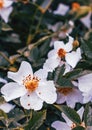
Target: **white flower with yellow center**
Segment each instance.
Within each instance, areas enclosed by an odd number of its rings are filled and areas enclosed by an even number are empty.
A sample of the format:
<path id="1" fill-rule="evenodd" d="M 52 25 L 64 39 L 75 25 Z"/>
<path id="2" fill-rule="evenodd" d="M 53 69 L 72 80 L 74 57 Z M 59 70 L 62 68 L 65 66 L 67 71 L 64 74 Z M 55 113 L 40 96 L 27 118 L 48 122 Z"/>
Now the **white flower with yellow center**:
<path id="1" fill-rule="evenodd" d="M 62 114 L 63 119 L 64 118 L 66 122 L 58 121 L 53 122 L 51 126 L 54 128 L 56 129 L 54 130 L 71 130 L 75 128 L 76 126 L 76 124 L 71 121 L 63 112 Z M 84 109 L 82 106 L 77 112 L 80 116 L 81 120 L 82 120 L 83 115 L 84 111 Z M 83 122 L 79 125 L 85 128 L 85 123 Z"/>
<path id="2" fill-rule="evenodd" d="M 80 48 L 76 48 L 78 49 L 76 51 L 72 51 L 73 47 L 73 43 L 74 41 L 72 37 L 71 36 L 67 36 L 69 37 L 69 39 L 68 43 L 64 44 L 64 42 L 60 41 L 55 41 L 54 44 L 54 49 L 49 52 L 48 54 L 48 58 L 45 63 L 44 62 L 43 68 L 47 69 L 50 68 L 49 71 L 53 71 L 57 66 L 61 66 L 61 62 L 64 58 L 66 62 L 66 63 L 72 67 L 73 68 L 75 68 L 77 64 L 81 58 L 81 52 Z"/>
<path id="3" fill-rule="evenodd" d="M 22 106 L 26 109 L 30 109 L 39 110 L 42 108 L 43 104 L 44 101 L 49 104 L 53 104 L 56 100 L 57 99 L 56 88 L 55 89 L 53 81 L 46 81 L 47 73 L 45 70 L 41 69 L 35 72 L 33 76 L 33 72 L 31 66 L 28 62 L 24 61 L 21 64 L 19 71 L 15 73 L 13 72 L 8 72 L 8 78 L 9 78 L 15 81 L 16 82 L 12 82 L 8 83 L 1 88 L 1 92 L 6 101 L 10 101 L 19 97 L 20 97 L 20 102 Z"/>
<path id="4" fill-rule="evenodd" d="M 3 20 L 4 20 L 7 24 L 9 16 L 13 9 L 11 6 L 13 2 L 13 0 L 0 0 L 0 15 Z"/>
<path id="5" fill-rule="evenodd" d="M 92 101 L 92 73 L 88 74 L 87 74 L 78 78 L 78 87 L 81 92 L 82 92 L 83 96 L 83 103 L 88 103 L 86 102 Z"/>
<path id="6" fill-rule="evenodd" d="M 66 102 L 67 105 L 73 108 L 75 107 L 76 103 L 81 102 L 79 103 L 83 103 L 83 98 L 82 94 L 77 88 L 73 87 L 74 88 L 58 88 L 57 91 L 57 99 L 56 103 L 58 104 L 62 104 L 62 103 Z"/>

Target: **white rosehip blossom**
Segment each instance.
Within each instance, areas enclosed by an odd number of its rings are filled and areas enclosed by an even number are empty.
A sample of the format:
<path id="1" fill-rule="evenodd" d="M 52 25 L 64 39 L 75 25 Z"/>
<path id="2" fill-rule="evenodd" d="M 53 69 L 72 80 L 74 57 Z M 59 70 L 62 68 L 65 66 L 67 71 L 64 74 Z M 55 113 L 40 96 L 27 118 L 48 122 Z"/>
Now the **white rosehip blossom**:
<path id="1" fill-rule="evenodd" d="M 21 64 L 21 65 L 18 72 L 8 72 L 8 78 L 9 78 L 15 81 L 16 82 L 12 82 L 8 83 L 1 88 L 1 92 L 6 101 L 10 101 L 19 97 L 20 97 L 20 102 L 22 106 L 26 109 L 30 109 L 39 110 L 42 108 L 43 104 L 44 101 L 49 104 L 53 104 L 56 100 L 57 98 L 56 89 L 54 85 L 53 81 L 48 81 L 46 80 L 47 76 L 47 72 L 45 70 L 41 69 L 35 72 L 33 76 L 33 71 L 31 66 L 28 62 L 24 61 Z"/>
<path id="2" fill-rule="evenodd" d="M 78 78 L 78 87 L 81 92 L 82 92 L 83 98 L 83 103 L 88 103 L 86 102 L 92 101 L 92 73 L 88 74 L 87 74 Z"/>
<path id="3" fill-rule="evenodd" d="M 3 20 L 7 23 L 9 18 L 9 16 L 13 9 L 13 7 L 11 6 L 14 1 L 12 0 L 0 0 L 0 15 Z"/>
<path id="4" fill-rule="evenodd" d="M 5 113 L 9 113 L 13 108 L 14 110 L 15 105 L 13 105 L 9 103 L 2 103 L 4 104 L 0 104 L 0 109 L 4 111 Z"/>
<path id="5" fill-rule="evenodd" d="M 76 48 L 78 49 L 76 51 L 72 51 L 73 47 L 73 44 L 74 40 L 71 36 L 67 36 L 69 37 L 69 40 L 65 45 L 63 41 L 55 41 L 54 44 L 54 49 L 49 52 L 48 54 L 48 58 L 45 63 L 44 62 L 43 68 L 48 69 L 48 67 L 51 68 L 51 72 L 52 71 L 58 66 L 60 66 L 62 59 L 65 58 L 66 63 L 72 67 L 73 68 L 75 68 L 77 64 L 81 58 L 81 52 L 80 48 Z"/>
<path id="6" fill-rule="evenodd" d="M 71 121 L 63 112 L 62 115 L 63 119 L 64 118 L 66 122 L 58 121 L 54 121 L 51 126 L 57 130 L 71 130 L 76 127 L 76 124 Z M 82 106 L 77 112 L 79 114 L 81 121 L 83 116 L 84 110 L 84 109 Z M 79 125 L 85 128 L 85 123 L 83 122 Z"/>
<path id="7" fill-rule="evenodd" d="M 67 105 L 73 108 L 75 107 L 76 103 L 81 102 L 79 103 L 83 103 L 83 98 L 82 94 L 77 87 L 72 87 L 74 88 L 61 88 L 57 89 L 57 99 L 56 103 L 58 104 L 62 104 L 62 103 L 66 102 Z"/>

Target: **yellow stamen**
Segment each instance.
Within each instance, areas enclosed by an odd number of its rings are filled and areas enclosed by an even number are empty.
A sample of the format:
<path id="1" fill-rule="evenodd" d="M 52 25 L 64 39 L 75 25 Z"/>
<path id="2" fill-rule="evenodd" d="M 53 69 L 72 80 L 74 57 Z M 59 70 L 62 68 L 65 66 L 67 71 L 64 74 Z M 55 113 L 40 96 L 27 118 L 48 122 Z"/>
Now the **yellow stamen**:
<path id="1" fill-rule="evenodd" d="M 64 49 L 60 48 L 57 53 L 59 54 L 57 55 L 61 58 L 64 58 L 66 54 L 66 51 Z"/>
<path id="2" fill-rule="evenodd" d="M 39 79 L 36 77 L 31 78 L 31 75 L 29 75 L 23 80 L 23 84 L 26 88 L 28 90 L 31 92 L 36 91 L 34 90 L 38 87 Z"/>
<path id="3" fill-rule="evenodd" d="M 0 9 L 2 9 L 4 5 L 4 0 L 0 0 Z"/>

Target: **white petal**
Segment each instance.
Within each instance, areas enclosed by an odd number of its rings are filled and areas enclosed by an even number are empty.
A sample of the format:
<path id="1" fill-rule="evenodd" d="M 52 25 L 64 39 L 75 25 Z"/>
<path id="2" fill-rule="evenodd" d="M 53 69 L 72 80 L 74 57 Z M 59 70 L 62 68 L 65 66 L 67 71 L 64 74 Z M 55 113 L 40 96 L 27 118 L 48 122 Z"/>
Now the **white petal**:
<path id="1" fill-rule="evenodd" d="M 78 78 L 78 87 L 80 90 L 80 91 L 88 93 L 86 92 L 89 92 L 92 88 L 92 73 L 90 74 L 89 74 L 82 76 Z"/>
<path id="2" fill-rule="evenodd" d="M 77 112 L 79 115 L 82 121 L 82 119 L 84 111 L 84 107 L 81 107 Z"/>
<path id="3" fill-rule="evenodd" d="M 20 102 L 22 106 L 26 109 L 30 109 L 39 110 L 42 108 L 43 104 L 43 100 L 42 100 L 37 96 L 35 92 L 31 92 L 33 93 L 28 93 L 22 97 L 20 98 Z"/>
<path id="4" fill-rule="evenodd" d="M 65 49 L 65 45 L 63 41 L 55 41 L 54 43 L 54 47 L 57 52 L 60 48 Z"/>
<path id="5" fill-rule="evenodd" d="M 91 27 L 91 13 L 92 12 L 88 13 L 88 15 L 84 17 L 83 16 L 80 20 L 89 30 Z"/>
<path id="6" fill-rule="evenodd" d="M 81 55 L 80 48 L 78 48 L 76 52 L 74 51 L 70 52 L 72 53 L 67 53 L 65 57 L 66 62 L 70 65 L 73 67 L 71 68 L 75 68 L 77 64 L 80 60 L 81 59 Z"/>
<path id="7" fill-rule="evenodd" d="M 44 64 L 43 67 L 43 69 L 46 69 L 48 73 L 49 72 L 53 72 L 54 69 L 55 71 L 56 66 L 57 68 L 60 62 L 60 58 L 56 58 L 52 57 L 53 58 L 48 58 Z"/>
<path id="8" fill-rule="evenodd" d="M 66 101 L 68 106 L 72 107 L 73 108 L 74 108 L 76 103 L 81 102 L 79 103 L 83 103 L 83 98 L 82 94 L 77 88 L 73 88 L 73 89 L 67 96 L 67 100 Z"/>
<path id="9" fill-rule="evenodd" d="M 4 103 L 0 105 L 0 109 L 4 111 L 6 113 L 8 113 L 16 106 L 8 103 Z"/>
<path id="10" fill-rule="evenodd" d="M 3 8 L 0 10 L 0 14 L 3 20 L 7 23 L 9 18 L 9 16 L 11 13 L 13 9 L 12 7 L 7 7 L 9 8 Z"/>
<path id="11" fill-rule="evenodd" d="M 53 81 L 43 81 L 45 82 L 40 82 L 38 88 L 36 90 L 37 95 L 44 101 L 47 103 L 52 104 L 56 101 L 57 98 L 56 89 L 54 85 Z"/>
<path id="12" fill-rule="evenodd" d="M 57 57 L 57 52 L 54 48 L 53 50 L 49 51 L 48 56 L 48 58 L 55 57 Z"/>
<path id="13" fill-rule="evenodd" d="M 73 122 L 63 113 L 61 114 L 62 116 L 65 120 L 67 124 L 67 125 L 71 127 Z"/>
<path id="14" fill-rule="evenodd" d="M 66 100 L 66 96 L 65 96 L 61 93 L 58 92 L 57 95 L 57 99 L 56 103 L 59 104 L 61 104 L 65 102 Z"/>
<path id="15" fill-rule="evenodd" d="M 4 83 L 8 83 L 6 82 L 8 81 L 0 77 L 0 82 Z"/>
<path id="16" fill-rule="evenodd" d="M 73 48 L 73 43 L 74 39 L 70 36 L 68 34 L 69 40 L 65 45 L 65 48 L 66 52 L 70 52 Z"/>
<path id="17" fill-rule="evenodd" d="M 92 90 L 88 91 L 90 92 L 84 93 L 83 94 L 83 103 L 89 103 L 87 102 L 92 101 Z M 90 93 L 91 91 L 91 95 Z"/>
<path id="18" fill-rule="evenodd" d="M 33 78 L 33 73 L 31 65 L 27 62 L 25 61 L 24 60 L 21 64 L 19 69 L 18 72 L 10 72 L 9 70 L 8 74 L 8 78 L 9 78 L 19 83 L 19 84 L 23 84 L 23 78 L 24 80 L 26 76 L 27 77 L 30 73 Z"/>
<path id="19" fill-rule="evenodd" d="M 67 12 L 69 10 L 69 6 L 68 6 L 64 4 L 62 4 L 60 3 L 57 9 L 58 10 L 56 10 L 52 13 L 59 15 L 63 15 L 64 16 Z"/>
<path id="20" fill-rule="evenodd" d="M 13 0 L 4 0 L 4 6 L 5 8 L 11 6 L 11 5 L 13 2 Z"/>
<path id="21" fill-rule="evenodd" d="M 24 95 L 27 91 L 24 86 L 20 85 L 16 84 L 18 83 L 11 82 L 6 84 L 1 88 L 1 93 L 2 93 L 4 98 L 5 98 L 6 101 L 9 101 L 17 98 Z"/>
<path id="22" fill-rule="evenodd" d="M 46 80 L 48 73 L 46 70 L 47 69 L 40 69 L 34 73 L 34 76 L 39 77 L 37 78 L 43 80 L 41 79 L 45 80 L 44 79 Z"/>
<path id="23" fill-rule="evenodd" d="M 71 128 L 65 123 L 60 121 L 56 121 L 52 123 L 51 126 L 57 130 L 71 130 Z"/>

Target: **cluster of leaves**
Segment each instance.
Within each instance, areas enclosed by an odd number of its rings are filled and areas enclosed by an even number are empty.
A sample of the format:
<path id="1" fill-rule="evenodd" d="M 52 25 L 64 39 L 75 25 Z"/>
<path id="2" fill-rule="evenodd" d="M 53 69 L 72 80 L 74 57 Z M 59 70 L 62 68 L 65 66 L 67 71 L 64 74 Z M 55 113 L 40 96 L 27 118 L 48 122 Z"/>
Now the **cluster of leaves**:
<path id="1" fill-rule="evenodd" d="M 58 33 L 64 29 L 62 28 L 67 28 L 69 20 L 73 20 L 75 24 L 75 28 L 73 30 L 71 34 L 74 38 L 78 38 L 78 40 L 80 43 L 80 48 L 81 46 L 83 52 L 82 53 L 83 58 L 82 59 L 78 64 L 76 68 L 71 72 L 69 72 L 64 76 L 63 77 L 64 67 L 63 65 L 61 68 L 57 68 L 53 73 L 49 73 L 48 78 L 50 79 L 54 79 L 54 80 L 58 85 L 62 87 L 66 87 L 68 86 L 73 87 L 71 80 L 76 78 L 84 74 L 85 73 L 86 74 L 92 71 L 92 31 L 91 29 L 89 30 L 81 23 L 79 19 L 82 15 L 81 13 L 77 14 L 72 14 L 68 13 L 64 16 L 61 16 L 53 14 L 53 11 L 57 9 L 57 7 L 61 2 L 61 0 L 36 0 L 38 1 L 34 2 L 31 0 L 17 0 L 17 2 L 13 3 L 13 11 L 11 14 L 9 18 L 9 22 L 7 23 L 1 20 L 0 23 L 0 76 L 8 81 L 7 76 L 7 71 L 17 71 L 21 62 L 24 61 L 24 60 L 30 62 L 34 70 L 35 71 L 42 67 L 44 62 L 45 62 L 48 53 L 51 48 L 50 46 L 50 42 L 53 37 L 58 37 Z M 80 126 L 81 122 L 82 122 L 79 116 L 76 111 L 74 110 L 77 110 L 81 107 L 81 104 L 77 104 L 75 109 L 70 108 L 65 105 L 48 105 L 44 103 L 44 106 L 42 110 L 37 112 L 32 110 L 27 111 L 20 106 L 19 102 L 18 98 L 16 101 L 14 100 L 10 103 L 15 104 L 16 104 L 16 107 L 11 112 L 7 114 L 0 110 L 0 129 L 7 130 L 44 130 L 55 130 L 51 127 L 51 123 L 56 120 L 63 120 L 60 113 L 62 112 L 66 114 L 69 119 L 73 121 L 73 122 L 78 126 L 72 130 L 84 130 L 84 128 Z M 85 123 L 88 127 L 92 125 L 92 117 L 91 119 L 92 111 L 92 104 L 90 103 L 89 103 L 85 105 L 84 119 Z M 53 26 L 58 22 L 62 22 L 62 26 L 61 27 L 57 32 L 53 32 L 52 30 L 48 29 L 48 25 L 53 25 Z M 77 1 L 80 5 L 84 5 L 89 6 L 91 2 L 91 0 L 77 0 Z M 69 1 L 62 0 L 62 3 L 67 5 L 71 8 L 72 3 L 76 1 L 72 0 L 67 0 Z M 0 103 L 5 99 L 0 99 Z M 0 87 L 2 87 L 2 84 L 0 84 Z M 59 69 L 59 74 L 58 72 Z"/>

